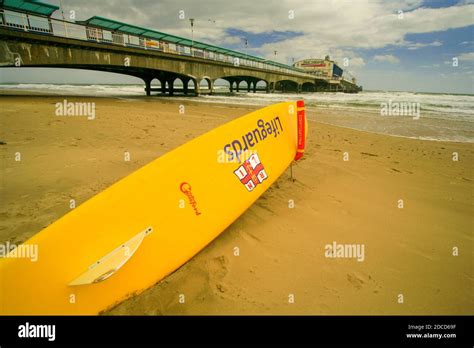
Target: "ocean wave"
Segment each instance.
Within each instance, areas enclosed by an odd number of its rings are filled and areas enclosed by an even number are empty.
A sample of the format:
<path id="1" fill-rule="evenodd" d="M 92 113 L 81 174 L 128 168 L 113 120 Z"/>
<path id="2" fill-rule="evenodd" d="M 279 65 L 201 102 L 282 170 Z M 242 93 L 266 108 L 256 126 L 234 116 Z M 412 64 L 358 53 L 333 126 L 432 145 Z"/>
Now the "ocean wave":
<path id="1" fill-rule="evenodd" d="M 356 94 L 348 94 L 331 92 L 291 94 L 283 93 L 230 93 L 228 87 L 218 85 L 215 89 L 217 94 L 209 95 L 203 95 L 199 97 L 179 95 L 172 97 L 162 97 L 163 99 L 178 100 L 186 100 L 210 104 L 214 103 L 234 105 L 264 106 L 283 101 L 304 99 L 308 110 L 343 110 L 343 116 L 335 115 L 333 124 L 340 126 L 352 125 L 348 128 L 354 128 L 378 133 L 382 123 L 386 122 L 386 118 L 379 116 L 383 103 L 419 103 L 420 109 L 420 122 L 431 125 L 425 129 L 430 130 L 430 134 L 416 135 L 418 131 L 415 124 L 405 124 L 393 128 L 388 133 L 395 136 L 404 136 L 418 139 L 452 141 L 473 142 L 474 102 L 474 95 L 465 95 L 401 92 L 366 91 Z M 0 84 L 0 91 L 37 91 L 38 93 L 55 95 L 115 97 L 127 102 L 145 95 L 143 85 L 112 85 L 90 84 L 77 85 L 69 84 Z M 366 115 L 359 119 L 348 120 L 347 116 L 355 118 L 360 116 L 361 112 Z M 359 123 L 359 127 L 351 127 L 355 120 Z M 406 136 L 407 131 L 412 132 L 415 136 Z M 438 126 L 432 128 L 432 122 L 438 122 Z"/>

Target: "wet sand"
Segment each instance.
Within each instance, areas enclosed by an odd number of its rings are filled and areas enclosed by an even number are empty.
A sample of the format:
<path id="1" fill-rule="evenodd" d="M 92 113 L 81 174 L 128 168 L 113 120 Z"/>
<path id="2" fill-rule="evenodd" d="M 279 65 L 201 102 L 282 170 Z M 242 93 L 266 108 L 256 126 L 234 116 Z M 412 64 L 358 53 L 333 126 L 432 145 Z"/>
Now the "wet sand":
<path id="1" fill-rule="evenodd" d="M 151 288 L 113 308 L 108 314 L 473 314 L 473 271 L 472 267 L 474 151 L 472 144 L 425 141 L 381 135 L 327 125 L 318 121 L 326 111 L 317 109 L 308 114 L 310 120 L 306 154 L 303 160 L 293 166 L 294 182 L 288 170 L 253 206 L 206 248 L 171 275 Z M 23 242 L 66 213 L 72 198 L 79 204 L 146 163 L 197 136 L 255 108 L 140 98 L 87 98 L 67 97 L 68 101 L 92 101 L 96 103 L 96 120 L 88 120 L 84 117 L 60 117 L 55 115 L 55 103 L 63 101 L 64 97 L 1 96 L 0 116 L 1 163 L 0 242 Z M 364 259 L 325 257 L 325 247 L 334 242 L 341 244 L 359 244 L 364 246 Z M 123 160 L 124 150 L 131 153 L 130 163 Z M 22 155 L 20 163 L 14 160 L 16 151 Z M 453 152 L 458 152 L 459 160 L 453 162 Z M 240 256 L 233 255 L 236 245 L 240 250 Z M 185 294 L 185 303 L 180 303 L 180 294 Z M 180 104 L 185 106 L 184 114 L 179 113 Z M 458 248 L 459 256 L 453 256 L 453 248 Z M 294 201 L 294 208 L 289 208 L 289 200 Z"/>

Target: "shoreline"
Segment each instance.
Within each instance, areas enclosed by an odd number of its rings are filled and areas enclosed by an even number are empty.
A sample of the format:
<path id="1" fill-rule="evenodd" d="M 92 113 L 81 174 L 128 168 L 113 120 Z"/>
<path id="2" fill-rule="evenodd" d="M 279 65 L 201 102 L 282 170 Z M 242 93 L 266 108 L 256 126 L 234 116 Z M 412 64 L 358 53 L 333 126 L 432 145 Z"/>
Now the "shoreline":
<path id="1" fill-rule="evenodd" d="M 474 303 L 472 292 L 472 193 L 474 150 L 471 143 L 428 141 L 390 136 L 320 123 L 312 111 L 308 110 L 309 126 L 307 149 L 302 161 L 293 166 L 294 181 L 290 180 L 288 169 L 272 187 L 233 224 L 191 260 L 155 286 L 107 311 L 107 315 L 194 314 L 383 314 L 468 314 Z M 201 134 L 259 107 L 221 105 L 186 102 L 186 114 L 179 115 L 179 103 L 166 100 L 119 102 L 114 98 L 96 98 L 98 118 L 94 120 L 54 116 L 54 97 L 1 97 L 5 106 L 1 112 L 2 132 L 0 139 L 7 144 L 0 146 L 2 186 L 0 241 L 23 242 L 68 211 L 71 197 L 79 204 L 157 157 Z M 325 246 L 334 242 L 365 245 L 365 260 L 325 258 Z M 19 150 L 24 155 L 21 164 L 15 163 L 11 155 Z M 132 161 L 125 163 L 122 156 L 125 149 L 132 154 Z M 232 254 L 234 246 L 239 246 L 242 254 L 237 257 Z M 178 302 L 179 294 L 186 294 L 186 305 Z M 459 256 L 451 255 L 452 247 L 460 248 Z M 396 301 L 400 293 L 406 298 L 402 305 Z M 404 209 L 397 208 L 398 199 L 404 199 Z M 294 294 L 295 303 L 288 303 L 288 294 Z M 452 161 L 453 152 L 459 153 L 459 161 Z M 289 199 L 294 201 L 294 208 L 288 208 Z M 347 151 L 349 160 L 342 159 Z"/>
<path id="2" fill-rule="evenodd" d="M 464 119 L 447 119 L 439 116 L 443 113 L 435 112 L 424 113 L 423 120 L 412 123 L 412 116 L 380 116 L 380 110 L 363 107 L 353 107 L 306 104 L 306 110 L 311 113 L 316 121 L 321 123 L 359 131 L 425 141 L 464 143 L 470 144 L 474 143 L 474 128 L 470 126 L 471 122 Z M 47 98 L 60 98 L 72 100 L 83 98 L 78 102 L 84 102 L 88 99 L 97 100 L 116 100 L 121 102 L 140 103 L 188 104 L 198 106 L 212 106 L 218 108 L 235 108 L 247 110 L 254 110 L 271 104 L 272 98 L 265 104 L 251 103 L 251 97 L 245 102 L 232 102 L 232 98 L 245 98 L 245 95 L 216 94 L 220 97 L 226 97 L 225 101 L 206 99 L 214 96 L 185 96 L 177 95 L 173 97 L 157 95 L 149 96 L 142 95 L 138 96 L 134 95 L 67 95 L 51 93 L 51 91 L 23 90 L 18 91 L 10 90 L 0 90 L 0 98 L 18 97 Z M 290 99 L 303 99 L 314 94 L 310 93 L 294 94 Z M 437 129 L 451 129 L 442 133 Z M 459 128 L 460 123 L 466 124 Z M 274 96 L 280 94 L 275 92 Z M 269 94 L 260 94 L 264 96 Z"/>

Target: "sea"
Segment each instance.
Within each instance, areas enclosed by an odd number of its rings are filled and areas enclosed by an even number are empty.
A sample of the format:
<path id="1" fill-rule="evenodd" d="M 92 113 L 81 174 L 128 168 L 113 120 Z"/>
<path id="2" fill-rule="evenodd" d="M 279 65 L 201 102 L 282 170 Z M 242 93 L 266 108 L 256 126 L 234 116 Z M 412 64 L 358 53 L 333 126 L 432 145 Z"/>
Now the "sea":
<path id="1" fill-rule="evenodd" d="M 252 93 L 230 93 L 227 86 L 216 86 L 216 93 L 212 95 L 190 96 L 158 96 L 157 100 L 168 99 L 198 102 L 213 104 L 263 106 L 290 100 L 304 99 L 309 118 L 324 123 L 370 132 L 433 141 L 474 142 L 474 94 L 454 94 L 382 91 L 365 91 L 355 94 L 325 92 L 319 93 L 267 93 L 262 92 Z M 131 102 L 144 99 L 144 85 L 109 85 L 35 84 L 23 84 L 0 84 L 0 93 L 5 95 L 9 92 L 22 94 L 97 97 L 110 97 Z"/>

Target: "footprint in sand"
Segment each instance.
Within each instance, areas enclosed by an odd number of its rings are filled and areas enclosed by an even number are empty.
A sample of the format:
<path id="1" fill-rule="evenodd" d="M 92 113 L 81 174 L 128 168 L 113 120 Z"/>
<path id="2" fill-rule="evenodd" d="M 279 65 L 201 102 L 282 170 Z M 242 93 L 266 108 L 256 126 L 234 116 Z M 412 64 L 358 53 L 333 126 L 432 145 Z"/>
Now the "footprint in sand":
<path id="1" fill-rule="evenodd" d="M 376 154 L 369 153 L 365 152 L 361 152 L 362 156 L 363 155 L 374 157 L 378 157 L 378 155 Z"/>
<path id="2" fill-rule="evenodd" d="M 221 255 L 221 256 L 210 259 L 207 263 L 207 269 L 209 273 L 212 277 L 222 279 L 228 273 L 228 269 L 229 261 L 227 257 L 223 255 Z"/>
<path id="3" fill-rule="evenodd" d="M 342 204 L 342 201 L 339 199 L 335 197 L 337 196 L 331 195 L 328 196 L 333 199 L 332 200 L 332 201 L 339 204 Z"/>
<path id="4" fill-rule="evenodd" d="M 272 214 L 273 215 L 275 215 L 275 212 L 267 206 L 264 202 L 258 201 L 255 204 L 255 205 L 268 212 Z"/>
<path id="5" fill-rule="evenodd" d="M 362 287 L 370 286 L 368 288 L 372 288 L 372 292 L 376 294 L 379 293 L 382 287 L 378 284 L 378 282 L 373 279 L 371 275 L 363 274 L 348 273 L 347 276 L 348 281 L 358 290 L 362 289 Z"/>
<path id="6" fill-rule="evenodd" d="M 230 289 L 224 284 L 224 278 L 228 272 L 228 268 L 229 262 L 228 258 L 222 255 L 209 260 L 208 260 L 206 268 L 207 279 L 207 283 L 210 290 L 215 289 L 212 291 L 216 294 L 219 294 L 222 299 L 224 294 Z"/>
<path id="7" fill-rule="evenodd" d="M 364 283 L 364 282 L 361 278 L 354 274 L 347 274 L 347 278 L 350 283 L 357 289 L 361 289 Z"/>
<path id="8" fill-rule="evenodd" d="M 241 235 L 245 241 L 246 241 L 253 246 L 256 244 L 257 244 L 261 243 L 261 239 L 258 238 L 258 237 L 251 233 L 247 231 L 243 231 L 241 234 Z"/>

